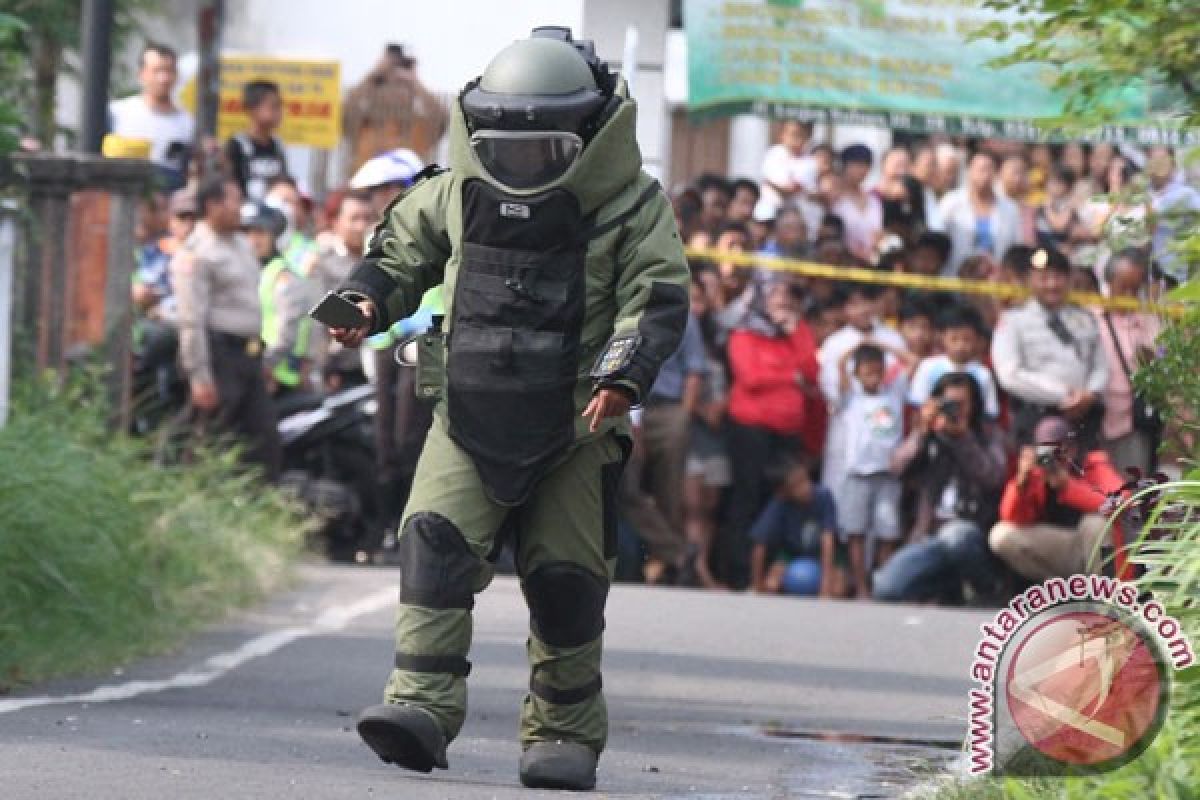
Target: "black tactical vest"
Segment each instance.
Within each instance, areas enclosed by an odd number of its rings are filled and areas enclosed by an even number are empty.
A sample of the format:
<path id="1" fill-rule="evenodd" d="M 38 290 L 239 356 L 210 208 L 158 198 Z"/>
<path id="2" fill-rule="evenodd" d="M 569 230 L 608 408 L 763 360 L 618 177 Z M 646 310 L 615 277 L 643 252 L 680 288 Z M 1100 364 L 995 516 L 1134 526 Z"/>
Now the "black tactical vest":
<path id="1" fill-rule="evenodd" d="M 574 392 L 579 371 L 581 331 L 584 323 L 586 282 L 584 220 L 577 199 L 567 190 L 554 189 L 532 196 L 512 197 L 477 177 L 463 182 L 461 263 L 457 274 L 447 352 L 447 400 L 450 437 L 470 455 L 492 500 L 507 506 L 525 502 L 539 477 L 568 450 L 574 438 Z"/>

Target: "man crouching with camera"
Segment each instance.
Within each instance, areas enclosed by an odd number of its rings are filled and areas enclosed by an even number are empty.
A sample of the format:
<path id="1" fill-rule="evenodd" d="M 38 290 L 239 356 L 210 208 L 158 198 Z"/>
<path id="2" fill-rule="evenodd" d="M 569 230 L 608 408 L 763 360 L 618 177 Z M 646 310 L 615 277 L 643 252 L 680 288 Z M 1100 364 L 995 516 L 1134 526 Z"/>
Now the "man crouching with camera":
<path id="1" fill-rule="evenodd" d="M 1106 539 L 1107 519 L 1099 513 L 1109 494 L 1120 490 L 1124 482 L 1103 450 L 1080 453 L 1067 420 L 1053 415 L 1041 418 L 1034 431 L 1034 444 L 1024 446 L 1020 453 L 1016 472 L 1006 486 L 1000 505 L 1000 520 L 989 533 L 989 544 L 994 554 L 1025 578 L 1034 581 L 1099 570 L 1100 562 L 1094 555 L 1102 536 Z"/>

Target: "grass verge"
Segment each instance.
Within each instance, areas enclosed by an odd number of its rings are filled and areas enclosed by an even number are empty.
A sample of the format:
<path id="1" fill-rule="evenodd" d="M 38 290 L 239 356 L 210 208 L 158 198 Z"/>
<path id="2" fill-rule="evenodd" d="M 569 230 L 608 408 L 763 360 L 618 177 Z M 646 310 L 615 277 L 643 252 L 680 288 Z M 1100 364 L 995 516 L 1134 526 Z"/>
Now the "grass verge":
<path id="1" fill-rule="evenodd" d="M 58 391 L 38 380 L 17 385 L 9 424 L 0 431 L 0 691 L 57 676 L 105 670 L 135 657 L 163 651 L 202 624 L 218 619 L 232 608 L 252 602 L 287 580 L 289 564 L 302 547 L 304 524 L 288 498 L 239 467 L 232 452 L 208 452 L 186 468 L 159 468 L 149 460 L 146 442 L 111 436 L 104 426 L 104 408 L 86 384 Z"/>

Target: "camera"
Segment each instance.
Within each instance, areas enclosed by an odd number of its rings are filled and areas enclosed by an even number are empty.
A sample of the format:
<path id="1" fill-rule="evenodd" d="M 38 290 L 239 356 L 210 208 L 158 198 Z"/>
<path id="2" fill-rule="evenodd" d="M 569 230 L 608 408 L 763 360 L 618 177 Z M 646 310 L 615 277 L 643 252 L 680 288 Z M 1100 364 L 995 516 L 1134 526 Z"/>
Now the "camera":
<path id="1" fill-rule="evenodd" d="M 1040 443 L 1036 445 L 1036 464 L 1044 469 L 1054 466 L 1060 462 L 1061 458 L 1062 446 L 1058 443 Z"/>
<path id="2" fill-rule="evenodd" d="M 941 400 L 938 407 L 940 413 L 944 415 L 950 422 L 957 422 L 961 409 L 961 404 L 959 400 L 951 399 Z"/>

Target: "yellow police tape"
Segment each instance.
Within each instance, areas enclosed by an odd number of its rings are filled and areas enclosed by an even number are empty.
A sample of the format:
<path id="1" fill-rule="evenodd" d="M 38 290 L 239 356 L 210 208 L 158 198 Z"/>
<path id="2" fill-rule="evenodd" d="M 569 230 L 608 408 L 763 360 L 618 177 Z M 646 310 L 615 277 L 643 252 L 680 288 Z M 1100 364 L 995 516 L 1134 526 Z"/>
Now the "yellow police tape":
<path id="1" fill-rule="evenodd" d="M 882 271 L 866 268 L 836 266 L 775 256 L 690 247 L 684 250 L 688 257 L 735 264 L 744 267 L 755 267 L 813 277 L 852 282 L 877 284 L 929 291 L 940 291 L 975 294 L 1018 300 L 1029 297 L 1029 290 L 1019 285 L 941 276 L 930 276 Z M 1069 300 L 1081 306 L 1127 311 L 1142 311 L 1173 316 L 1181 316 L 1188 310 L 1184 304 L 1146 302 L 1130 297 L 1107 297 L 1101 294 L 1071 291 L 1068 295 Z"/>

